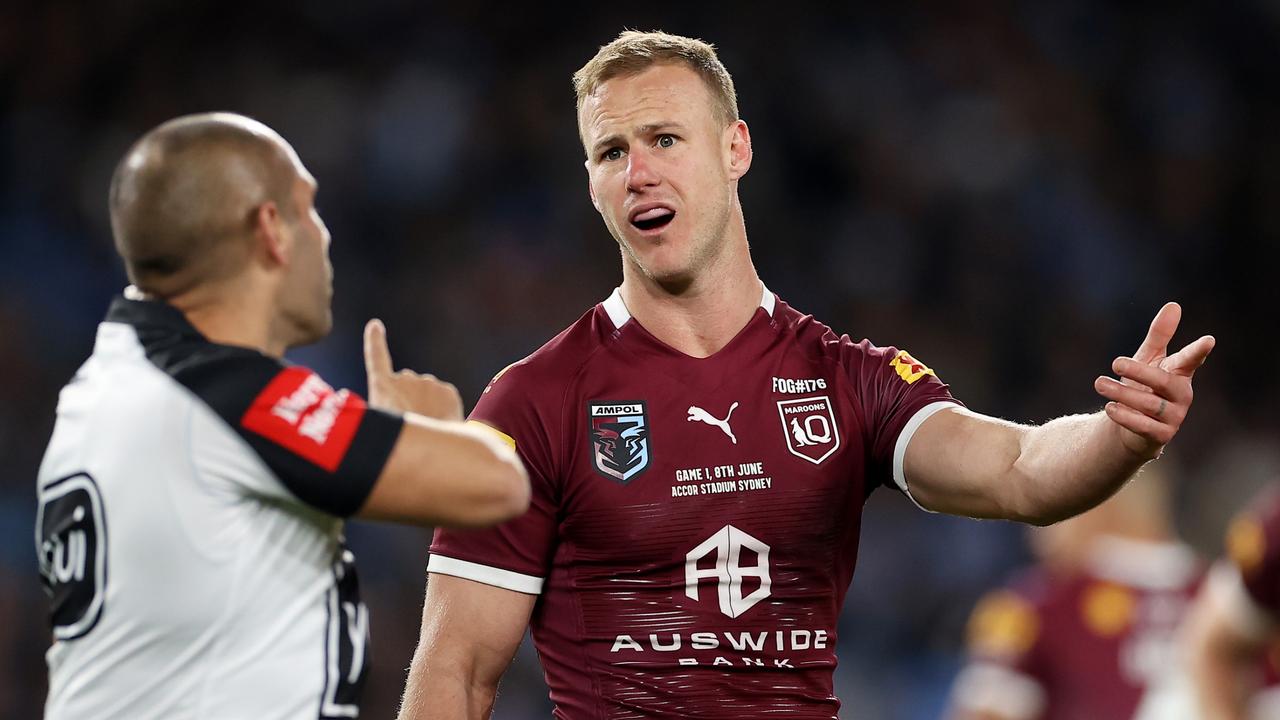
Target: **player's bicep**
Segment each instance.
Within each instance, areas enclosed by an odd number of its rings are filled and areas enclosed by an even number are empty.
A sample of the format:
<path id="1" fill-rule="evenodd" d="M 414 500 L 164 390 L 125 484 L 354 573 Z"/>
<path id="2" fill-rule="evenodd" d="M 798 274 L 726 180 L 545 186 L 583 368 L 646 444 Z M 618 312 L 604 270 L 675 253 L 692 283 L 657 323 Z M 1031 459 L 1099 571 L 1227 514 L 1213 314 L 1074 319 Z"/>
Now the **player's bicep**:
<path id="1" fill-rule="evenodd" d="M 423 616 L 423 638 L 427 640 L 428 654 L 439 654 L 465 661 L 463 667 L 473 667 L 478 679 L 497 680 L 511 661 L 527 627 L 537 596 L 446 574 L 430 573 Z"/>
<path id="2" fill-rule="evenodd" d="M 428 580 L 419 645 L 413 658 L 400 717 L 404 720 L 435 717 L 488 718 L 500 678 L 511 662 L 524 634 L 537 596 L 444 574 L 431 573 Z"/>
<path id="3" fill-rule="evenodd" d="M 901 466 L 894 468 L 899 484 L 918 505 L 932 511 L 981 518 L 1008 517 L 1018 488 L 1010 473 L 1019 455 L 1022 437 L 1027 428 L 1013 423 L 980 414 L 958 406 L 949 406 L 927 417 L 904 442 Z"/>

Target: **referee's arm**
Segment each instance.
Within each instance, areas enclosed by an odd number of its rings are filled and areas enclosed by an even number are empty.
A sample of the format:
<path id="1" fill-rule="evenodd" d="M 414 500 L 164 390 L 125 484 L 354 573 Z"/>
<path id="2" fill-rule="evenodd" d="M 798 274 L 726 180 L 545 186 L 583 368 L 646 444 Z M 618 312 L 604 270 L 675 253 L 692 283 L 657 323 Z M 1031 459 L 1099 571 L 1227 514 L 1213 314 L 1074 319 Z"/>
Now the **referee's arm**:
<path id="1" fill-rule="evenodd" d="M 367 324 L 363 340 L 371 406 L 404 412 L 404 426 L 379 477 L 357 515 L 364 518 L 453 526 L 491 525 L 519 515 L 527 509 L 530 497 L 528 476 L 515 451 L 493 435 L 462 423 L 461 401 L 456 388 L 450 384 L 406 370 L 393 372 L 384 325 L 375 319 Z"/>

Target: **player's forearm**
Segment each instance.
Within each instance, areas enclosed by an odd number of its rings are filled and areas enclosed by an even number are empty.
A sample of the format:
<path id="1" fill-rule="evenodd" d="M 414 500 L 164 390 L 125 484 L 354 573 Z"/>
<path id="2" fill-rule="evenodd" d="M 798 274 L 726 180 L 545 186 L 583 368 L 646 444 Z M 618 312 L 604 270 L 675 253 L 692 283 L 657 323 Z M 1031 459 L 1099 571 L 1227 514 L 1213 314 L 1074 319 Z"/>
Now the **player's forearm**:
<path id="1" fill-rule="evenodd" d="M 1020 436 L 1018 454 L 1010 469 L 1010 477 L 1002 484 L 1013 497 L 1007 505 L 1011 518 L 1040 525 L 1047 525 L 1076 515 L 1097 505 L 1118 490 L 1148 459 L 1127 448 L 1121 436 L 1125 431 L 1100 412 L 1095 414 L 1063 416 L 1041 426 L 1026 429 Z"/>

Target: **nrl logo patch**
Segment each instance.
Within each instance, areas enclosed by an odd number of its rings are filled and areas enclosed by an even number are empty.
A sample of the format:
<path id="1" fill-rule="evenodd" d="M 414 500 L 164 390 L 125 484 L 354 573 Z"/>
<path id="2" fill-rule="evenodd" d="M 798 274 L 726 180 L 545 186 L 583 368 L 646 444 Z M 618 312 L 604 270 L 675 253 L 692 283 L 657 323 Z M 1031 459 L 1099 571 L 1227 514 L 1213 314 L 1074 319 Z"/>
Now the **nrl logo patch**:
<path id="1" fill-rule="evenodd" d="M 819 396 L 796 399 L 780 400 L 777 404 L 789 450 L 792 454 L 818 465 L 840 448 L 840 438 L 832 404 L 828 396 Z"/>
<path id="2" fill-rule="evenodd" d="M 621 402 L 588 402 L 588 415 L 593 467 L 598 473 L 625 485 L 649 467 L 651 459 L 647 413 L 644 401 Z"/>

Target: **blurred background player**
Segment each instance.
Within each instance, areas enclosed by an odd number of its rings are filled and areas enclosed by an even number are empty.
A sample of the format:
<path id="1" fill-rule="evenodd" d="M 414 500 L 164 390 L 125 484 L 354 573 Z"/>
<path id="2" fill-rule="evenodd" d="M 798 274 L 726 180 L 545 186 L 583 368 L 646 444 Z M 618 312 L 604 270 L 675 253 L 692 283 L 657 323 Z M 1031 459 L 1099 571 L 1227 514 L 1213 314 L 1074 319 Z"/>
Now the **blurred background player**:
<path id="1" fill-rule="evenodd" d="M 40 470 L 36 540 L 41 576 L 51 600 L 54 643 L 49 652 L 48 718 L 358 717 L 368 665 L 369 617 L 360 597 L 353 556 L 344 546 L 342 517 L 352 516 L 426 524 L 483 525 L 513 517 L 527 506 L 528 482 L 517 457 L 499 441 L 462 424 L 458 392 L 450 385 L 406 371 L 393 373 L 382 324 L 372 320 L 366 329 L 365 348 L 371 407 L 349 390 L 335 390 L 310 369 L 282 361 L 284 350 L 321 339 L 331 328 L 332 269 L 328 257 L 330 237 L 314 206 L 317 184 L 288 143 L 264 124 L 239 115 L 219 113 L 180 117 L 148 132 L 123 158 L 111 183 L 110 206 L 115 243 L 134 284 L 112 302 L 90 357 L 60 395 L 56 425 Z"/>
<path id="2" fill-rule="evenodd" d="M 526 626 L 531 626 L 559 718 L 765 715 L 835 717 L 840 705 L 833 688 L 838 615 L 854 572 L 864 502 L 878 486 L 895 488 L 929 511 L 1047 523 L 1085 511 L 1107 497 L 1177 434 L 1191 405 L 1191 377 L 1214 346 L 1209 335 L 1168 353 L 1182 313 L 1174 302 L 1161 308 L 1134 358 L 1117 358 L 1111 367 L 1123 380 L 1097 377 L 1092 387 L 1109 401 L 1100 413 L 1060 417 L 1032 428 L 961 408 L 932 370 L 904 351 L 842 336 L 781 300 L 761 284 L 749 248 L 738 184 L 753 164 L 752 136 L 739 114 L 733 80 L 708 43 L 671 34 L 626 31 L 605 46 L 573 76 L 589 197 L 621 252 L 622 285 L 565 331 L 494 378 L 471 415 L 513 445 L 531 472 L 531 511 L 490 531 L 439 531 L 433 544 L 420 644 L 406 690 L 402 717 L 486 717 Z"/>
<path id="3" fill-rule="evenodd" d="M 1232 522 L 1227 535 L 1227 558 L 1215 564 L 1188 621 L 1187 634 L 1188 664 L 1199 713 L 1189 716 L 1201 720 L 1264 720 L 1280 717 L 1280 688 L 1276 684 L 1276 668 L 1280 663 L 1280 485 L 1272 485 Z"/>
<path id="4" fill-rule="evenodd" d="M 971 618 L 968 636 L 971 661 L 955 680 L 950 720 L 1133 720 L 1149 686 L 1159 682 L 1168 670 L 1178 628 L 1202 575 L 1202 568 L 1193 551 L 1175 535 L 1164 460 L 1149 466 L 1111 499 L 1081 516 L 1030 532 L 1030 541 L 1040 563 L 979 602 Z"/>

